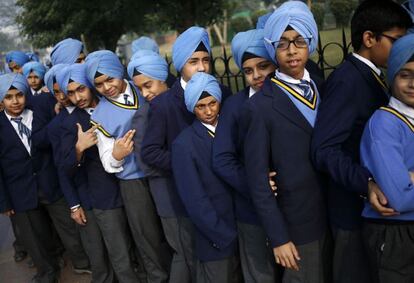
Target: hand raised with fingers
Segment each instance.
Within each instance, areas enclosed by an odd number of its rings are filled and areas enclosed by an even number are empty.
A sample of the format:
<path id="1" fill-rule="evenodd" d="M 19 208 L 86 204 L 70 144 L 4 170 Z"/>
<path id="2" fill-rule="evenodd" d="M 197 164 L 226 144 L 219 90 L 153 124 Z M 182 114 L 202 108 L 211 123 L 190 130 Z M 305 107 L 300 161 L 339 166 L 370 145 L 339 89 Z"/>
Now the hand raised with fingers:
<path id="1" fill-rule="evenodd" d="M 86 131 L 84 132 L 81 125 L 77 122 L 78 134 L 77 132 L 78 140 L 76 146 L 77 149 L 82 152 L 87 149 L 97 144 L 98 140 L 97 138 L 97 134 L 95 132 L 96 129 L 98 129 L 99 125 L 95 125 Z"/>
<path id="2" fill-rule="evenodd" d="M 133 152 L 134 146 L 133 138 L 135 134 L 136 130 L 134 128 L 133 130 L 129 130 L 123 137 L 116 140 L 114 144 L 112 155 L 115 159 L 119 161 L 123 159 L 131 153 Z"/>

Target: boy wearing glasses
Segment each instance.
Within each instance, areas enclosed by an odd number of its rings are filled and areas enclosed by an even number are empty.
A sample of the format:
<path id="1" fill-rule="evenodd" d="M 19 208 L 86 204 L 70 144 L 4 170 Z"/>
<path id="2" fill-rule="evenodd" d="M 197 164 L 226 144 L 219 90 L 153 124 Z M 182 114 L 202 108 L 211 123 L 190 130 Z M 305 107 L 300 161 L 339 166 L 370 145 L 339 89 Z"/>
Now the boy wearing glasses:
<path id="1" fill-rule="evenodd" d="M 388 105 L 377 110 L 367 123 L 361 141 L 361 163 L 371 172 L 374 179 L 381 188 L 389 202 L 389 206 L 398 211 L 397 215 L 387 217 L 380 214 L 371 207 L 370 203 L 366 200 L 363 212 L 364 221 L 363 230 L 363 238 L 371 269 L 371 275 L 373 282 L 414 282 L 414 241 L 412 236 L 414 232 L 414 157 L 413 153 L 414 143 L 414 35 L 410 34 L 397 41 L 392 47 L 388 61 L 387 77 L 391 87 L 392 96 Z"/>
<path id="2" fill-rule="evenodd" d="M 370 282 L 369 275 L 368 262 L 363 247 L 361 232 L 363 201 L 361 195 L 365 195 L 376 186 L 369 171 L 360 165 L 360 156 L 359 149 L 361 136 L 366 123 L 375 110 L 388 103 L 388 87 L 379 68 L 387 66 L 387 58 L 394 41 L 405 34 L 407 29 L 412 23 L 409 16 L 400 5 L 391 1 L 374 1 L 370 0 L 364 2 L 357 8 L 351 21 L 351 35 L 354 52 L 346 58 L 345 62 L 330 75 L 325 86 L 323 100 L 319 110 L 312 143 L 312 156 L 315 166 L 320 170 L 328 174 L 330 178 L 327 192 L 329 216 L 332 227 L 335 244 L 333 266 L 334 282 Z M 386 202 L 382 197 L 383 212 L 387 214 L 395 213 L 391 208 L 385 208 Z"/>
<path id="3" fill-rule="evenodd" d="M 250 193 L 258 215 L 267 234 L 276 262 L 284 267 L 283 282 L 324 282 L 323 269 L 323 252 L 325 244 L 326 224 L 326 216 L 320 176 L 313 166 L 310 159 L 310 142 L 320 98 L 317 86 L 312 80 L 305 66 L 309 56 L 316 48 L 318 33 L 314 18 L 307 6 L 298 0 L 285 3 L 273 13 L 266 23 L 264 30 L 265 45 L 270 57 L 277 62 L 278 67 L 273 78 L 266 80 L 261 90 L 245 103 L 243 122 L 246 127 L 246 134 L 244 148 L 245 166 Z M 268 171 L 276 171 L 277 197 L 273 193 L 268 181 Z"/>

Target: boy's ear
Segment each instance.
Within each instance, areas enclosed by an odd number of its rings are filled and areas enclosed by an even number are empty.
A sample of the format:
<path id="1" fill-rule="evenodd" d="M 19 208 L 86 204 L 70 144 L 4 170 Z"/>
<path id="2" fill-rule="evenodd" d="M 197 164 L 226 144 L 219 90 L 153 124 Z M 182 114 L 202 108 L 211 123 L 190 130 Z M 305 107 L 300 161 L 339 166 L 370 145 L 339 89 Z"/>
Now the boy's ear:
<path id="1" fill-rule="evenodd" d="M 373 32 L 369 31 L 365 31 L 362 36 L 362 44 L 365 48 L 369 49 L 377 43 L 377 38 L 375 34 Z"/>

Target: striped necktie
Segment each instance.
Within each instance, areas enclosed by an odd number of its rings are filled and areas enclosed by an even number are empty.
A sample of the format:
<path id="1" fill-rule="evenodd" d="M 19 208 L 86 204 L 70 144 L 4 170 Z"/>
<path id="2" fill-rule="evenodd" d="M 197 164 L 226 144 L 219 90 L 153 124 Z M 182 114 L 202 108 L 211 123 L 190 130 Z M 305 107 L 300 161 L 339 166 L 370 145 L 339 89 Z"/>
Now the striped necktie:
<path id="1" fill-rule="evenodd" d="M 305 80 L 300 80 L 300 83 L 296 84 L 301 90 L 302 88 L 303 93 L 303 97 L 309 101 L 310 102 L 312 102 L 313 98 L 313 93 L 309 82 Z"/>
<path id="2" fill-rule="evenodd" d="M 21 137 L 23 138 L 23 135 L 27 135 L 26 136 L 29 142 L 29 146 L 31 143 L 31 131 L 27 126 L 23 124 L 22 119 L 24 118 L 20 117 L 15 117 L 17 118 L 11 118 L 11 121 L 15 122 L 18 126 L 18 130 Z"/>

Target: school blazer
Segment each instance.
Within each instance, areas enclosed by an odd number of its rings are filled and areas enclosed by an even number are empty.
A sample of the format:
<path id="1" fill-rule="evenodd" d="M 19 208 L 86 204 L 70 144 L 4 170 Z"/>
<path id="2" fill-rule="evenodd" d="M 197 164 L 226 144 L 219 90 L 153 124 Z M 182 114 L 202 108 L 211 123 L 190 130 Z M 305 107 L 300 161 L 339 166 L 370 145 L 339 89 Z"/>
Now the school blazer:
<path id="1" fill-rule="evenodd" d="M 86 191 L 91 203 L 91 207 L 103 210 L 107 210 L 122 207 L 123 205 L 120 193 L 118 179 L 114 174 L 110 174 L 105 171 L 101 162 L 97 146 L 94 146 L 86 150 L 80 163 L 76 159 L 76 152 L 75 147 L 77 140 L 77 128 L 76 123 L 79 123 L 85 131 L 91 127 L 89 114 L 85 111 L 76 107 L 75 109 L 63 122 L 61 126 L 61 161 L 65 172 L 69 179 L 75 175 L 77 170 L 83 170 L 87 178 L 87 182 Z"/>
<path id="2" fill-rule="evenodd" d="M 368 179 L 371 175 L 369 171 L 360 165 L 360 142 L 365 125 L 375 110 L 388 103 L 388 96 L 385 89 L 373 72 L 365 63 L 350 55 L 342 65 L 331 74 L 325 85 L 324 96 L 320 105 L 314 130 L 312 144 L 312 158 L 317 169 L 329 175 L 329 188 L 327 192 L 328 205 L 330 220 L 334 226 L 348 230 L 359 229 L 362 222 L 361 213 L 364 205 L 362 195 L 366 194 L 368 186 Z"/>
<path id="3" fill-rule="evenodd" d="M 59 187 L 56 170 L 53 163 L 53 158 L 50 150 L 37 148 L 32 145 L 31 156 L 27 151 L 20 139 L 18 135 L 3 111 L 0 114 L 0 167 L 2 180 L 0 183 L 0 211 L 5 211 L 9 209 L 13 209 L 17 212 L 23 212 L 38 207 L 39 194 L 51 204 L 63 196 Z"/>
<path id="4" fill-rule="evenodd" d="M 246 102 L 243 112 L 243 126 L 246 132 L 244 143 L 244 153 L 246 173 L 251 196 L 258 215 L 273 247 L 279 246 L 290 241 L 297 245 L 305 244 L 320 239 L 326 228 L 326 216 L 321 176 L 312 165 L 310 155 L 310 143 L 313 130 L 311 126 L 287 95 L 275 84 L 267 78 L 262 89 Z M 275 197 L 268 183 L 268 170 L 276 171 L 277 197 Z"/>
<path id="5" fill-rule="evenodd" d="M 214 134 L 210 132 L 196 119 L 192 125 L 183 131 L 174 142 L 172 146 L 172 165 L 178 193 L 188 213 L 188 215 L 195 227 L 195 249 L 197 258 L 203 261 L 212 261 L 222 259 L 234 255 L 236 248 L 236 238 L 237 234 L 232 202 L 231 189 L 212 171 L 211 157 L 212 143 Z"/>

